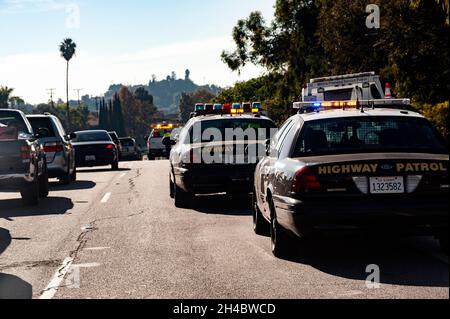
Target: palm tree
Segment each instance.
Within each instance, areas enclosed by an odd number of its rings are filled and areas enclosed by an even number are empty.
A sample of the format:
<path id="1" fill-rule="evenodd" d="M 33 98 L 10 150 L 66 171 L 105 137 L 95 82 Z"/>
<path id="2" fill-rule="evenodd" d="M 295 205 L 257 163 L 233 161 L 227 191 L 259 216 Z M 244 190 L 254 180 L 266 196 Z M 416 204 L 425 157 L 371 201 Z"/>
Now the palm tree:
<path id="1" fill-rule="evenodd" d="M 0 108 L 8 108 L 8 101 L 10 100 L 10 96 L 13 91 L 13 89 L 11 88 L 1 86 L 0 89 Z"/>
<path id="2" fill-rule="evenodd" d="M 66 77 L 66 88 L 67 106 L 66 104 L 67 112 L 67 122 L 68 128 L 70 131 L 71 127 L 70 115 L 69 100 L 69 63 L 72 58 L 75 54 L 77 45 L 76 44 L 72 39 L 68 38 L 63 40 L 59 47 L 60 52 L 62 57 L 66 60 L 67 64 Z"/>

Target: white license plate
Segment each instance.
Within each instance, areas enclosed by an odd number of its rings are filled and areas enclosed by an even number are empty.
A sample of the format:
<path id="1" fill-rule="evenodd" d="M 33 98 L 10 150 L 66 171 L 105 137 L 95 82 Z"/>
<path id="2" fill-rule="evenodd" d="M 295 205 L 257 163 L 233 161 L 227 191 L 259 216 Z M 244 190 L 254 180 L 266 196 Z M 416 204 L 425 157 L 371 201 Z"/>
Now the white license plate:
<path id="1" fill-rule="evenodd" d="M 400 194 L 405 193 L 404 178 L 402 177 L 374 177 L 370 179 L 370 192 L 373 194 Z"/>
<path id="2" fill-rule="evenodd" d="M 85 156 L 85 160 L 88 161 L 95 161 L 96 160 L 96 156 L 92 155 L 88 156 Z"/>

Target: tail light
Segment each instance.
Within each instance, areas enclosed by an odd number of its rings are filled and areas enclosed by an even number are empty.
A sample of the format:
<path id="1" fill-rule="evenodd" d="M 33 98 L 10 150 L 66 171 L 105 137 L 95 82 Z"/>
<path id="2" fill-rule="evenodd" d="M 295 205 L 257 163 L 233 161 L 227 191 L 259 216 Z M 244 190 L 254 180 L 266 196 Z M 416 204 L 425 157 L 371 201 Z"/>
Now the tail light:
<path id="1" fill-rule="evenodd" d="M 44 152 L 47 153 L 52 153 L 63 152 L 64 150 L 64 148 L 62 144 L 60 143 L 46 143 L 44 146 Z"/>
<path id="2" fill-rule="evenodd" d="M 30 151 L 30 147 L 27 145 L 22 145 L 20 149 L 20 156 L 22 160 L 29 160 L 31 158 Z"/>
<path id="3" fill-rule="evenodd" d="M 306 166 L 301 169 L 297 171 L 293 179 L 291 191 L 294 193 L 301 193 L 320 192 L 322 189 L 321 185 L 316 177 L 309 167 Z"/>
<path id="4" fill-rule="evenodd" d="M 106 145 L 106 149 L 112 149 L 115 147 L 111 144 L 107 144 L 109 145 Z"/>

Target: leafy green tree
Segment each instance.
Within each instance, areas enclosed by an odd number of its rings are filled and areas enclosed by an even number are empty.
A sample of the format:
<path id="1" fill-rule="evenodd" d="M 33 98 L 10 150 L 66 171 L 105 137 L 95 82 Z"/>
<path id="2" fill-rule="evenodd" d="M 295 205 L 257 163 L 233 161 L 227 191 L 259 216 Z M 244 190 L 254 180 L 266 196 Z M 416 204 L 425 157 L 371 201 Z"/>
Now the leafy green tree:
<path id="1" fill-rule="evenodd" d="M 0 86 L 0 108 L 8 108 L 8 102 L 12 93 L 14 90 L 14 89 L 6 87 L 7 86 Z"/>
<path id="2" fill-rule="evenodd" d="M 180 110 L 180 113 L 179 118 L 180 122 L 184 124 L 188 122 L 190 118 L 190 114 L 193 112 L 193 108 L 195 104 L 194 102 L 193 104 L 190 94 L 183 92 L 181 95 L 179 106 Z"/>
<path id="3" fill-rule="evenodd" d="M 76 44 L 72 39 L 68 38 L 63 40 L 59 47 L 60 53 L 62 57 L 66 60 L 66 98 L 67 103 L 66 107 L 67 115 L 67 124 L 70 130 L 71 124 L 70 114 L 69 103 L 69 63 L 71 59 L 72 59 L 76 52 L 77 45 Z"/>
<path id="4" fill-rule="evenodd" d="M 180 113 L 179 118 L 182 123 L 186 123 L 189 119 L 190 115 L 193 111 L 196 103 L 206 103 L 211 101 L 217 96 L 210 91 L 206 89 L 200 89 L 190 93 L 182 93 L 180 98 L 179 105 L 179 111 Z"/>

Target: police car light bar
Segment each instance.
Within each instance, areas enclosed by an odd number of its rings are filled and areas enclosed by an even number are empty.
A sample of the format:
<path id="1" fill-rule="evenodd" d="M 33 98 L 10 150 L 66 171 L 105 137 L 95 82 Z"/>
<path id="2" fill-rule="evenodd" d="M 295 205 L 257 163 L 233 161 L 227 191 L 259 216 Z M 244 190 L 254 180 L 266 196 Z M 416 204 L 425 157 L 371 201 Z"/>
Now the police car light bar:
<path id="1" fill-rule="evenodd" d="M 299 110 L 299 112 L 311 112 L 329 109 L 348 108 L 359 108 L 363 107 L 370 108 L 399 108 L 397 107 L 405 108 L 411 105 L 411 99 L 378 99 L 376 100 L 367 100 L 335 101 L 297 102 L 293 103 L 293 108 Z"/>
<path id="2" fill-rule="evenodd" d="M 197 103 L 195 106 L 195 110 L 192 116 L 209 115 L 219 114 L 224 115 L 229 114 L 233 115 L 246 114 L 244 113 L 260 114 L 262 110 L 262 106 L 261 102 L 247 102 L 245 103 L 223 103 L 225 104 L 217 103 L 213 104 L 207 103 L 206 104 L 202 103 Z"/>

